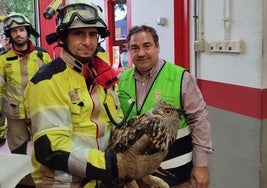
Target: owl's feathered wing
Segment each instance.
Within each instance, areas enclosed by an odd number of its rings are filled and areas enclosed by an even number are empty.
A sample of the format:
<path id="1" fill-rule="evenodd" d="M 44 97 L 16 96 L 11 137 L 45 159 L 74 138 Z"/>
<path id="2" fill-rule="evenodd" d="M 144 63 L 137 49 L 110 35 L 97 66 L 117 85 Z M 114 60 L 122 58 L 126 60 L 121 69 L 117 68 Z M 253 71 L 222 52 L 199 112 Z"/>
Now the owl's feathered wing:
<path id="1" fill-rule="evenodd" d="M 111 149 L 117 152 L 123 152 L 125 151 L 137 141 L 141 136 L 145 134 L 149 134 L 150 135 L 152 131 L 153 124 L 157 124 L 161 123 L 159 118 L 154 118 L 152 123 L 151 120 L 147 116 L 143 115 L 141 116 L 137 116 L 131 119 L 126 123 L 119 129 L 115 129 L 112 134 L 112 138 L 109 144 L 108 149 Z"/>
<path id="2" fill-rule="evenodd" d="M 148 149 L 152 149 L 145 152 L 151 153 L 166 150 L 172 141 L 173 142 L 176 138 L 179 124 L 180 120 L 181 110 L 173 107 L 166 103 L 161 101 L 159 104 L 144 114 L 140 116 L 136 116 L 132 118 L 127 122 L 119 129 L 115 129 L 112 134 L 111 140 L 110 140 L 108 148 L 117 152 L 123 152 L 135 143 L 143 134 L 147 134 L 152 140 L 152 143 Z"/>

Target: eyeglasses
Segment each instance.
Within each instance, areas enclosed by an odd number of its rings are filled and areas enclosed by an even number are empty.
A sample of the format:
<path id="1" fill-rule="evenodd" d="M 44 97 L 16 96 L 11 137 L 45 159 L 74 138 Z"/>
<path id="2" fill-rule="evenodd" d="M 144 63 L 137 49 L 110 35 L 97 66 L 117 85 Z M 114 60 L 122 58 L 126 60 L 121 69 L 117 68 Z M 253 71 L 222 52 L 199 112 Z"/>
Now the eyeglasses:
<path id="1" fill-rule="evenodd" d="M 4 22 L 4 27 L 9 28 L 11 27 L 14 22 L 20 25 L 24 24 L 25 25 L 31 25 L 28 20 L 24 19 L 26 18 L 20 15 L 13 15 L 11 16 L 6 18 Z"/>
<path id="2" fill-rule="evenodd" d="M 86 24 L 95 24 L 99 21 L 103 20 L 99 17 L 97 9 L 95 7 L 85 4 L 76 4 L 74 5 L 70 5 L 65 7 L 60 11 L 56 20 L 57 24 L 60 28 L 69 27 L 72 23 L 74 21 L 75 17 L 77 17 L 83 22 Z M 105 23 L 101 23 L 104 25 L 105 25 Z"/>

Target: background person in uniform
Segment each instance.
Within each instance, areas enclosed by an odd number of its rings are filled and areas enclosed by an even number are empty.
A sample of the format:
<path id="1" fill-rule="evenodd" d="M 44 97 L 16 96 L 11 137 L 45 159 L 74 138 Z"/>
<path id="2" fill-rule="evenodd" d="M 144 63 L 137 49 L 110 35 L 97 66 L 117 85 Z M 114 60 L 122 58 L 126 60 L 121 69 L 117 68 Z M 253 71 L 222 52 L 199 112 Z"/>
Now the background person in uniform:
<path id="1" fill-rule="evenodd" d="M 167 177 L 154 173 L 165 180 L 171 187 L 180 188 L 189 188 L 190 184 L 198 188 L 207 188 L 209 184 L 208 154 L 212 153 L 213 149 L 211 139 L 210 123 L 208 119 L 208 112 L 201 93 L 194 79 L 189 72 L 183 68 L 160 58 L 159 55 L 160 49 L 159 38 L 155 29 L 146 25 L 140 26 L 136 26 L 130 29 L 127 36 L 126 41 L 130 57 L 135 67 L 128 69 L 121 73 L 119 87 L 121 91 L 119 96 L 123 112 L 125 115 L 130 107 L 129 97 L 136 101 L 135 105 L 132 110 L 128 118 L 137 115 L 143 114 L 160 100 L 166 101 L 174 106 L 184 109 L 184 114 L 180 123 L 177 140 L 169 147 L 169 152 L 160 166 L 172 173 L 176 177 Z"/>
<path id="2" fill-rule="evenodd" d="M 5 52 L 11 48 L 11 44 L 9 38 L 7 38 L 5 34 L 2 34 L 1 39 L 0 46 L 1 46 L 0 50 L 0 54 L 4 53 Z"/>
<path id="3" fill-rule="evenodd" d="M 0 144 L 4 144 L 6 141 L 6 119 L 4 115 L 5 114 L 1 114 L 0 119 Z M 11 48 L 11 43 L 9 42 L 9 38 L 8 38 L 3 34 L 1 38 L 1 42 L 0 55 L 4 53 Z"/>
<path id="4" fill-rule="evenodd" d="M 99 41 L 110 35 L 103 18 L 101 9 L 92 3 L 85 1 L 71 1 L 58 13 L 56 21 L 57 25 L 56 32 L 48 35 L 47 39 L 49 43 L 57 42 L 62 49 L 61 56 L 47 65 L 43 66 L 31 80 L 25 92 L 26 99 L 25 103 L 30 113 L 32 123 L 33 143 L 32 162 L 34 169 L 32 176 L 37 188 L 46 187 L 59 187 L 63 188 L 76 187 L 96 187 L 98 180 L 110 181 L 115 178 L 125 178 L 123 177 L 139 178 L 153 172 L 167 153 L 161 152 L 150 155 L 143 155 L 139 153 L 148 144 L 149 140 L 148 136 L 141 137 L 133 146 L 123 153 L 117 153 L 110 151 L 105 151 L 110 138 L 110 133 L 113 127 L 104 105 L 108 108 L 113 119 L 118 121 L 122 114 L 119 108 L 119 102 L 116 92 L 118 79 L 113 69 L 108 64 L 108 60 L 106 52 L 101 49 Z"/>
<path id="5" fill-rule="evenodd" d="M 2 116 L 6 115 L 7 121 L 7 134 L 6 136 L 8 145 L 11 151 L 11 153 L 26 154 L 27 150 L 27 142 L 29 139 L 29 131 L 30 121 L 24 109 L 24 90 L 29 80 L 44 63 L 51 61 L 49 54 L 42 48 L 35 47 L 29 39 L 30 35 L 35 37 L 39 37 L 39 35 L 34 29 L 27 17 L 26 18 L 23 14 L 11 12 L 4 21 L 4 33 L 11 44 L 11 48 L 0 55 L 0 101 L 4 103 L 0 105 L 2 107 L 0 111 Z"/>

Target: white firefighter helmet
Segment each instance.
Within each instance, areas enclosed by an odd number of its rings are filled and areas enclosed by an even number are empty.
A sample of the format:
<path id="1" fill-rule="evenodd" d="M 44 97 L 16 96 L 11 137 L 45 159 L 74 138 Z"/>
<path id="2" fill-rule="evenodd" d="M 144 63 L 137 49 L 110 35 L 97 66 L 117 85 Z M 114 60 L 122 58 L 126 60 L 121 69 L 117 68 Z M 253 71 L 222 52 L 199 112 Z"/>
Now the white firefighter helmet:
<path id="1" fill-rule="evenodd" d="M 29 20 L 26 16 L 20 13 L 12 12 L 11 13 L 7 15 L 4 21 L 4 31 L 6 36 L 9 37 L 10 37 L 10 30 L 16 27 L 24 26 L 28 29 L 26 30 L 35 37 L 39 37 L 39 33 L 35 31 L 35 30 Z"/>
<path id="2" fill-rule="evenodd" d="M 96 27 L 101 38 L 105 38 L 105 37 L 109 36 L 110 32 L 108 31 L 106 23 L 104 21 L 102 10 L 100 7 L 92 3 L 87 0 L 70 0 L 66 2 L 66 6 L 64 7 L 60 10 L 56 19 L 57 31 L 58 34 L 63 31 L 69 29 L 75 28 L 90 27 Z"/>

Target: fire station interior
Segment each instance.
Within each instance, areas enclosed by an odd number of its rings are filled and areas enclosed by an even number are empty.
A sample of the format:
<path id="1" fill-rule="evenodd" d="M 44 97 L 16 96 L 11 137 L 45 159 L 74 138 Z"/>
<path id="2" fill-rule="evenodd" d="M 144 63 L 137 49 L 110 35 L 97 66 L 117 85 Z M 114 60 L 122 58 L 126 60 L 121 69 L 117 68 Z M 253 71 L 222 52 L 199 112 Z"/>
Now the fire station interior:
<path id="1" fill-rule="evenodd" d="M 119 10 L 115 0 L 93 0 L 100 2 L 105 13 L 105 18 L 112 35 L 101 43 L 108 53 L 111 64 L 115 70 L 119 71 L 132 66 L 125 48 L 125 31 L 130 26 L 141 23 L 149 23 L 156 28 L 161 39 L 161 56 L 189 70 L 194 75 L 206 101 L 212 127 L 212 137 L 215 151 L 210 158 L 209 165 L 211 177 L 210 188 L 267 188 L 267 182 L 267 77 L 267 58 L 266 54 L 267 48 L 267 1 L 258 0 L 172 0 L 168 3 L 163 0 L 127 0 L 127 4 L 122 8 L 126 10 Z M 0 145 L 0 188 L 7 188 L 22 187 L 34 188 L 30 173 L 32 169 L 30 158 L 31 148 L 31 142 L 28 143 L 28 155 L 24 156 L 11 155 L 6 142 Z M 34 0 L 33 8 L 35 15 L 35 28 L 39 31 L 41 36 L 54 32 L 55 28 L 55 15 L 49 20 L 42 15 L 48 7 L 55 7 L 68 0 Z M 55 44 L 49 45 L 45 42 L 45 37 L 41 37 L 34 42 L 48 50 L 52 58 L 60 56 L 60 48 L 55 48 Z M 0 2 L 0 30 L 5 16 L 6 6 Z"/>
<path id="2" fill-rule="evenodd" d="M 27 151 L 27 155 L 11 154 L 6 140 L 4 143 L 1 139 L 0 148 L 0 187 L 7 188 L 31 188 L 35 187 L 30 174 L 32 167 L 30 158 L 32 141 L 28 141 Z M 116 8 L 117 6 L 115 3 L 110 1 L 107 7 L 109 7 L 109 12 L 110 16 L 108 22 L 114 26 L 110 27 L 109 29 L 113 30 L 116 34 L 110 37 L 109 41 L 105 41 L 110 47 L 108 51 L 111 57 L 114 61 L 116 65 L 112 65 L 116 69 L 123 66 L 120 62 L 119 56 L 125 52 L 125 39 L 127 27 L 127 23 L 126 12 L 127 7 L 125 6 L 122 7 L 123 10 Z M 52 1 L 42 1 L 34 0 L 34 10 L 40 10 L 35 12 L 35 17 L 40 18 L 40 22 L 35 20 L 35 26 L 42 36 L 46 35 L 52 32 L 55 28 L 55 17 L 53 14 L 51 19 L 44 16 L 48 13 L 48 8 L 52 8 L 63 5 L 65 1 L 58 0 Z M 48 50 L 52 58 L 58 57 L 60 53 L 59 49 L 55 48 L 55 46 L 49 46 L 44 39 L 45 37 L 38 38 L 40 39 L 31 38 L 35 44 L 43 47 Z M 0 1 L 0 15 L 1 41 L 4 40 L 3 33 L 3 22 L 8 11 L 8 9 L 4 3 Z M 4 47 L 2 41 L 0 44 L 0 48 L 2 51 Z M 47 27 L 47 25 L 51 25 L 51 27 Z"/>

